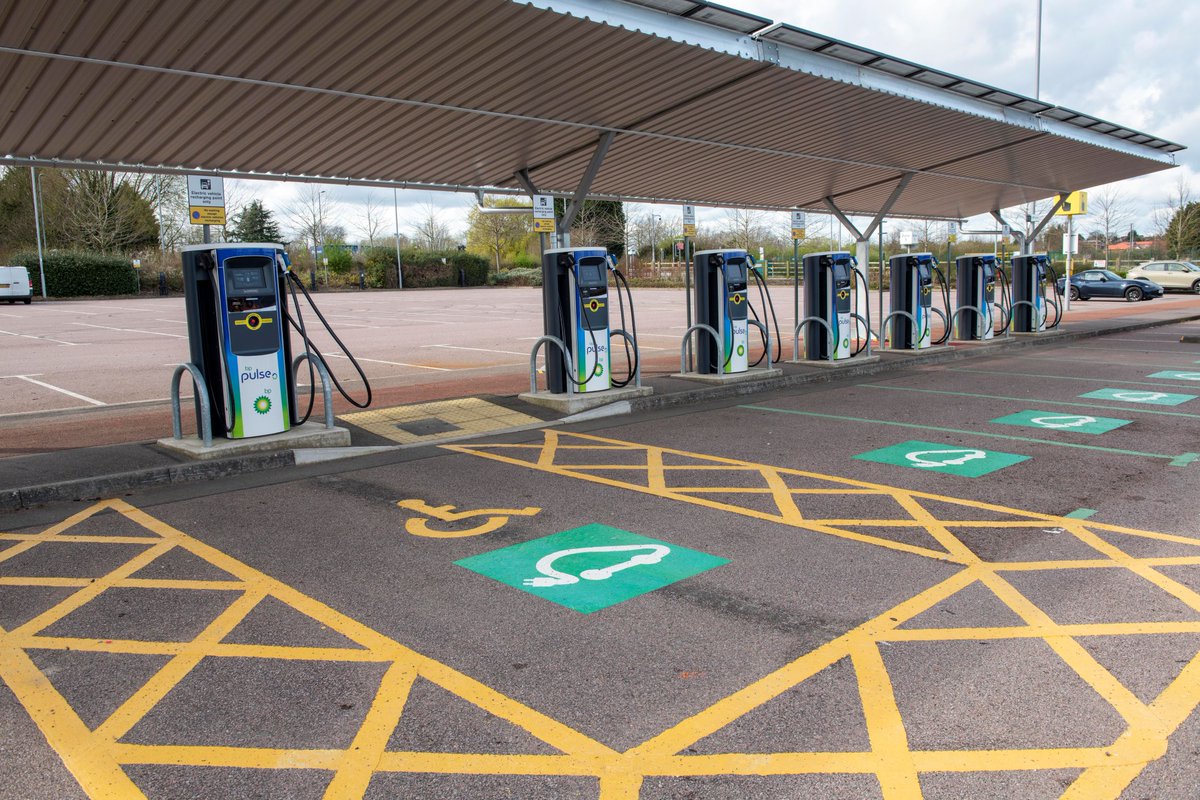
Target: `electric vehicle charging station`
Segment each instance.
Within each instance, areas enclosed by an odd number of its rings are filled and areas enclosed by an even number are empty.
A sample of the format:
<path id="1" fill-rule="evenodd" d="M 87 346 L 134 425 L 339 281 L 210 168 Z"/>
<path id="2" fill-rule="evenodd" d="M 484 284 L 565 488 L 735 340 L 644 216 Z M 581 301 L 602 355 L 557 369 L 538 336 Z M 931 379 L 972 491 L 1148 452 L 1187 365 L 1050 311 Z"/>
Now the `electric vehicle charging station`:
<path id="1" fill-rule="evenodd" d="M 945 313 L 933 304 L 935 276 L 939 281 L 942 295 L 948 309 L 948 288 L 937 259 L 931 252 L 894 255 L 889 260 L 890 288 L 890 313 L 881 323 L 881 334 L 891 321 L 891 350 L 926 350 L 945 343 L 949 337 L 949 324 Z M 943 333 L 936 341 L 933 336 L 932 325 L 934 315 L 941 316 L 944 328 Z"/>
<path id="2" fill-rule="evenodd" d="M 858 356 L 860 351 L 865 349 L 867 358 L 875 358 L 870 352 L 870 310 L 868 301 L 865 318 L 852 310 L 853 280 L 855 273 L 866 287 L 866 279 L 858 269 L 856 257 L 846 251 L 828 251 L 804 255 L 802 265 L 806 316 L 797 322 L 793 340 L 794 352 L 797 357 L 800 332 L 805 330 L 805 358 L 816 363 L 831 364 Z M 856 336 L 855 327 L 860 321 L 866 326 L 864 346 L 858 350 L 852 350 L 852 343 Z"/>
<path id="3" fill-rule="evenodd" d="M 1011 262 L 1012 276 L 1012 331 L 1017 334 L 1036 334 L 1056 329 L 1061 321 L 1062 311 L 1061 301 L 1058 295 L 1057 278 L 1046 254 L 1014 255 Z M 1056 310 L 1053 322 L 1048 321 L 1050 308 Z"/>
<path id="4" fill-rule="evenodd" d="M 285 253 L 279 244 L 207 244 L 186 246 L 182 250 L 186 313 L 191 363 L 199 368 L 211 398 L 221 398 L 209 406 L 212 429 L 234 440 L 285 432 L 292 426 L 291 412 L 295 405 L 294 384 L 290 377 L 291 352 L 287 326 L 286 300 L 281 294 L 279 262 Z"/>
<path id="5" fill-rule="evenodd" d="M 558 407 L 559 402 L 552 395 L 568 395 L 564 409 L 569 409 L 572 394 L 595 395 L 614 389 L 625 389 L 627 394 L 644 395 L 653 391 L 641 386 L 635 315 L 628 283 L 604 247 L 573 246 L 546 250 L 543 254 L 543 309 L 544 335 L 535 342 L 531 355 L 530 392 L 519 396 L 532 402 Z M 614 378 L 611 373 L 612 337 L 623 339 L 629 367 L 625 378 Z M 538 393 L 536 385 L 536 360 L 539 349 L 548 344 L 546 359 L 547 384 L 551 397 Z M 611 328 L 612 305 L 608 279 L 610 271 L 617 282 L 615 294 L 622 328 Z M 630 332 L 624 329 L 626 300 L 628 299 Z M 620 398 L 606 396 L 605 403 Z"/>
<path id="6" fill-rule="evenodd" d="M 955 339 L 962 341 L 984 341 L 993 339 L 995 334 L 996 285 L 999 267 L 995 255 L 989 253 L 959 256 L 956 260 L 956 281 L 955 310 L 952 318 L 955 330 Z"/>
<path id="7" fill-rule="evenodd" d="M 772 365 L 778 359 L 772 351 L 779 344 L 778 326 L 772 302 L 764 281 L 757 271 L 754 258 L 745 249 L 715 249 L 696 252 L 693 256 L 695 323 L 684 333 L 682 344 L 680 377 L 723 381 L 756 376 L 783 374 Z M 757 362 L 750 362 L 750 327 L 757 327 L 761 333 L 764 351 Z M 694 333 L 696 337 L 696 373 L 686 373 L 686 354 Z M 751 279 L 758 285 L 762 315 L 754 308 L 749 290 Z M 766 365 L 751 376 L 747 372 L 765 358 Z M 775 324 L 775 337 L 771 335 L 770 324 Z"/>
<path id="8" fill-rule="evenodd" d="M 334 331 L 291 268 L 285 248 L 277 243 L 221 243 L 186 246 L 182 251 L 185 303 L 190 361 L 177 367 L 171 386 L 174 438 L 159 440 L 159 444 L 195 457 L 211 457 L 213 433 L 234 440 L 288 434 L 290 446 L 329 446 L 350 444 L 349 430 L 334 426 L 331 385 L 353 406 L 366 409 L 372 401 L 372 389 L 360 365 Z M 307 333 L 296 293 L 297 288 L 362 380 L 366 395 L 362 402 L 348 395 Z M 190 373 L 197 390 L 195 394 L 197 433 L 203 437 L 203 450 L 183 440 L 179 415 L 179 383 L 184 372 Z M 306 411 L 299 413 L 294 374 L 301 361 L 308 361 L 310 389 Z M 318 375 L 324 395 L 325 427 L 298 432 L 313 410 Z M 300 334 L 303 353 L 293 359 L 290 329 Z"/>

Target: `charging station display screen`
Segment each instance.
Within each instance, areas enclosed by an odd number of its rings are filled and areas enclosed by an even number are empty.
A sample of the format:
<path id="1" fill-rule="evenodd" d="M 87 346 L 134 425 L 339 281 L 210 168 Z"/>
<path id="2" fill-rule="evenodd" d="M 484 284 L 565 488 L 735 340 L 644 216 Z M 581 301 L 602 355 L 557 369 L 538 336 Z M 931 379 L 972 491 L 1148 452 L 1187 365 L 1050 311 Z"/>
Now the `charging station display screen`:
<path id="1" fill-rule="evenodd" d="M 833 265 L 834 282 L 841 285 L 850 283 L 850 272 L 849 263 L 845 261 L 835 261 Z"/>
<path id="2" fill-rule="evenodd" d="M 725 268 L 726 278 L 727 282 L 737 284 L 744 284 L 747 279 L 745 265 L 745 261 L 740 259 L 728 261 Z"/>
<path id="3" fill-rule="evenodd" d="M 602 271 L 603 259 L 586 258 L 581 260 L 578 269 L 578 279 L 581 284 L 588 285 L 598 285 L 604 282 Z"/>
<path id="4" fill-rule="evenodd" d="M 225 263 L 225 273 L 227 277 L 227 288 L 230 293 L 251 293 L 266 290 L 270 287 L 270 271 L 275 265 L 270 259 L 259 257 L 229 258 Z"/>

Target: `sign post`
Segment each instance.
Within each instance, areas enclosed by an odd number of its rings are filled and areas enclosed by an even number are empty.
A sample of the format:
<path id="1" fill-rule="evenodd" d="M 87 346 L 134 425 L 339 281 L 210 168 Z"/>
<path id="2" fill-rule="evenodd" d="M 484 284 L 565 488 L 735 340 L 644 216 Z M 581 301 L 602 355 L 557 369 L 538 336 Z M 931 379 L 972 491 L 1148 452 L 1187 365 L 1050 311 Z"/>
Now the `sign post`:
<path id="1" fill-rule="evenodd" d="M 1069 194 L 1066 199 L 1061 202 L 1059 209 L 1055 212 L 1055 216 L 1067 216 L 1067 231 L 1064 241 L 1064 252 L 1066 256 L 1066 277 L 1065 282 L 1066 296 L 1064 302 L 1064 311 L 1070 311 L 1070 292 L 1072 272 L 1072 257 L 1077 251 L 1077 240 L 1074 235 L 1073 226 L 1073 218 L 1077 215 L 1085 215 L 1087 211 L 1087 192 L 1077 191 Z"/>
<path id="2" fill-rule="evenodd" d="M 794 321 L 797 326 L 800 320 L 799 297 L 799 282 L 800 268 L 798 247 L 800 240 L 806 238 L 806 214 L 803 210 L 793 209 L 791 213 L 791 231 L 793 243 L 793 261 L 792 265 L 794 294 Z"/>

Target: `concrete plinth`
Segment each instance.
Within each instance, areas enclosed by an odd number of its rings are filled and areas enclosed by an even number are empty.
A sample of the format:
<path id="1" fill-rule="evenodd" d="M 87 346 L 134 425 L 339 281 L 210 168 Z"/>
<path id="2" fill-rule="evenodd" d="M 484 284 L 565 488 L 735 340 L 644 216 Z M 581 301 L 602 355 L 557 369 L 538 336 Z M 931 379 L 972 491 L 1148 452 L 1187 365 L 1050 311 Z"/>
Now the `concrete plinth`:
<path id="1" fill-rule="evenodd" d="M 651 395 L 653 391 L 652 386 L 615 388 L 599 392 L 565 394 L 567 393 L 530 392 L 522 393 L 518 397 L 523 401 L 565 414 L 574 414 L 613 403 Z"/>
<path id="2" fill-rule="evenodd" d="M 752 368 L 740 373 L 723 374 L 711 373 L 707 374 L 692 372 L 672 374 L 672 377 L 713 385 L 727 385 L 779 377 L 783 374 L 783 370 L 776 368 Z"/>
<path id="3" fill-rule="evenodd" d="M 871 354 L 886 357 L 912 357 L 949 351 L 953 348 L 949 345 L 939 345 L 918 349 L 893 349 L 873 350 Z"/>
<path id="4" fill-rule="evenodd" d="M 820 359 L 808 360 L 794 360 L 789 363 L 828 369 L 843 369 L 860 366 L 864 364 L 880 361 L 880 357 L 874 349 L 870 356 L 862 355 L 836 361 Z"/>
<path id="5" fill-rule="evenodd" d="M 211 447 L 204 447 L 202 440 L 197 436 L 186 436 L 180 440 L 169 437 L 157 440 L 157 444 L 166 450 L 198 460 L 232 458 L 249 454 L 303 448 L 347 447 L 351 444 L 350 430 L 341 427 L 329 428 L 312 424 L 306 424 L 283 433 L 243 439 L 214 438 Z"/>
<path id="6" fill-rule="evenodd" d="M 1060 328 L 1053 329 L 1039 332 L 1031 332 L 1027 333 L 1012 331 L 1012 337 L 1029 338 L 1041 338 L 1048 339 L 1063 336 L 1066 332 Z"/>

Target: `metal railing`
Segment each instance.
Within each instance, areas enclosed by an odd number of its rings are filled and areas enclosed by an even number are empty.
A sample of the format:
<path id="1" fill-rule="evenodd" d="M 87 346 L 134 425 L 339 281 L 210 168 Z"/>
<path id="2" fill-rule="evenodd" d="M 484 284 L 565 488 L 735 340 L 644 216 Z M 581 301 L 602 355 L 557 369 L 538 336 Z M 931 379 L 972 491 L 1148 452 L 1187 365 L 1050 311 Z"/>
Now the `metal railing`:
<path id="1" fill-rule="evenodd" d="M 211 403 L 203 377 L 198 367 L 189 362 L 177 366 L 172 377 L 170 392 L 173 432 L 173 439 L 182 440 L 181 407 L 179 392 L 181 378 L 185 371 L 190 373 L 194 388 L 194 406 L 199 406 L 200 434 L 205 448 L 212 447 L 211 412 Z"/>
<path id="2" fill-rule="evenodd" d="M 615 329 L 610 331 L 610 337 L 614 335 L 622 337 L 634 347 L 634 361 L 635 365 L 634 376 L 634 384 L 636 388 L 641 388 L 640 366 L 641 368 L 640 352 L 636 339 L 623 329 Z M 611 368 L 611 347 L 610 349 L 610 370 Z"/>
<path id="3" fill-rule="evenodd" d="M 306 352 L 295 357 L 292 362 L 292 369 L 293 385 L 295 385 L 295 377 L 297 369 L 303 361 L 308 360 L 315 368 L 321 379 L 326 428 L 331 429 L 335 427 L 333 411 L 331 381 L 328 371 L 321 358 Z"/>
<path id="4" fill-rule="evenodd" d="M 835 339 L 832 327 L 827 320 L 821 317 L 814 316 L 810 316 L 802 319 L 797 323 L 794 329 L 793 344 L 793 363 L 798 363 L 802 361 L 799 356 L 799 344 L 801 327 L 813 322 L 818 323 L 826 329 L 828 344 L 828 349 L 831 357 L 834 350 L 834 343 Z"/>
<path id="5" fill-rule="evenodd" d="M 546 344 L 554 344 L 558 349 L 564 362 L 566 395 L 573 395 L 573 381 L 571 377 L 571 366 L 567 348 L 561 339 L 555 336 L 545 335 L 535 341 L 531 351 L 530 364 L 530 393 L 537 393 L 536 371 L 537 357 L 539 350 Z M 549 374 L 547 370 L 547 383 L 549 383 Z"/>
<path id="6" fill-rule="evenodd" d="M 698 331 L 705 331 L 710 334 L 717 348 L 717 364 L 723 366 L 725 362 L 723 343 L 717 331 L 709 325 L 702 323 L 696 323 L 686 330 L 682 338 L 681 349 L 681 366 L 680 370 L 681 374 L 687 372 L 686 364 L 691 340 L 692 333 Z"/>

